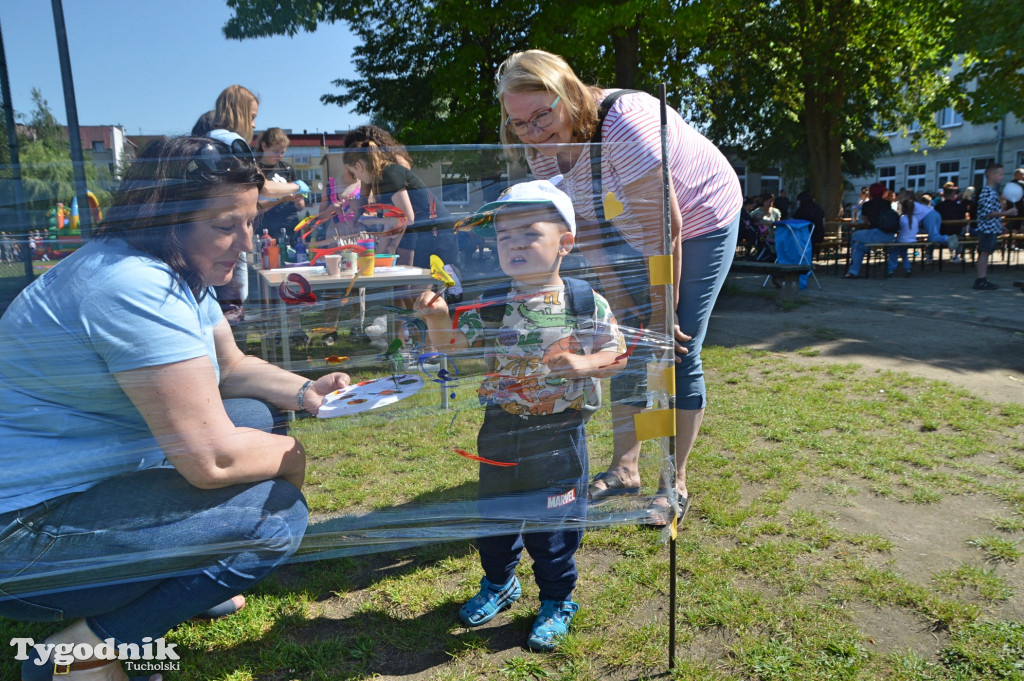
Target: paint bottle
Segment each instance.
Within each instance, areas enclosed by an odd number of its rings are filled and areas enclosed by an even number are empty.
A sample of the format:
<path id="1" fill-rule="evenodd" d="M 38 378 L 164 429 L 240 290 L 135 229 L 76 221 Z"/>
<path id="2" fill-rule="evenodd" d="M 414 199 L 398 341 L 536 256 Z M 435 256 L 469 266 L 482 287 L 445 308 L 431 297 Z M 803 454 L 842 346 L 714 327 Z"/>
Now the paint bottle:
<path id="1" fill-rule="evenodd" d="M 268 247 L 268 258 L 270 269 L 276 269 L 281 267 L 280 254 L 280 249 L 275 239 L 269 239 L 270 243 Z"/>
<path id="2" fill-rule="evenodd" d="M 263 231 L 260 239 L 261 243 L 262 269 L 271 269 L 269 257 L 269 251 L 271 239 L 269 236 L 268 229 L 263 229 Z"/>

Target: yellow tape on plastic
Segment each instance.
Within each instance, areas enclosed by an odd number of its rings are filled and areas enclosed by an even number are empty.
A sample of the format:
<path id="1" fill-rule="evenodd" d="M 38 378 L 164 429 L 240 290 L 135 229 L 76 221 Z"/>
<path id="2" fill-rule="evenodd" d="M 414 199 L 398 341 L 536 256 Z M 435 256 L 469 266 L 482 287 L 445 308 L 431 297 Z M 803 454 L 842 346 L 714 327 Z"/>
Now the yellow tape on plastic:
<path id="1" fill-rule="evenodd" d="M 635 430 L 639 441 L 648 440 L 663 437 L 675 436 L 675 417 L 674 410 L 663 409 L 643 412 L 634 416 Z"/>
<path id="2" fill-rule="evenodd" d="M 673 255 L 665 255 L 649 256 L 648 263 L 650 283 L 653 286 L 669 285 L 673 283 Z"/>
<path id="3" fill-rule="evenodd" d="M 673 540 L 677 539 L 678 533 L 678 525 L 679 521 L 678 517 L 674 516 L 670 528 L 670 535 Z"/>
<path id="4" fill-rule="evenodd" d="M 665 378 L 666 390 L 669 395 L 675 394 L 675 367 L 670 367 L 665 370 Z"/>

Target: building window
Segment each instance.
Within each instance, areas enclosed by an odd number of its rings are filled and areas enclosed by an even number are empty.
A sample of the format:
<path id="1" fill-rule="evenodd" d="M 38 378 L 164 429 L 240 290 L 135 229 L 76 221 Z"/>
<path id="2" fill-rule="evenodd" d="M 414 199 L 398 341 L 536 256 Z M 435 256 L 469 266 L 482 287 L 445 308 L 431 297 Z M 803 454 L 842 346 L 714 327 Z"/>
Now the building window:
<path id="1" fill-rule="evenodd" d="M 957 112 L 952 107 L 948 107 L 939 112 L 938 117 L 938 123 L 939 127 L 946 128 L 959 126 L 963 124 L 963 116 Z"/>
<path id="2" fill-rule="evenodd" d="M 746 166 L 732 166 L 738 178 L 741 188 L 741 192 L 743 196 L 747 196 L 747 189 Z"/>
<path id="3" fill-rule="evenodd" d="M 771 194 L 777 197 L 781 189 L 780 173 L 778 168 L 768 168 L 761 174 L 761 194 L 765 196 Z"/>
<path id="4" fill-rule="evenodd" d="M 1017 152 L 1016 157 L 1015 169 L 1024 167 L 1024 150 Z"/>
<path id="5" fill-rule="evenodd" d="M 101 152 L 105 151 L 104 141 L 92 141 L 91 146 L 91 150 L 94 152 Z"/>
<path id="6" fill-rule="evenodd" d="M 956 185 L 959 185 L 959 161 L 954 161 L 938 162 L 938 184 L 941 189 L 947 182 L 951 182 Z"/>
<path id="7" fill-rule="evenodd" d="M 985 170 L 990 164 L 995 162 L 994 157 L 975 158 L 972 163 L 972 184 L 975 188 L 975 198 L 979 194 L 982 188 L 986 185 L 985 174 Z"/>
<path id="8" fill-rule="evenodd" d="M 923 191 L 925 187 L 926 177 L 926 164 L 908 164 L 906 167 L 906 187 L 913 191 Z"/>
<path id="9" fill-rule="evenodd" d="M 446 205 L 468 205 L 469 201 L 469 185 L 466 177 L 460 173 L 455 173 L 451 171 L 451 164 L 442 164 L 441 171 L 441 177 L 442 181 L 441 194 L 442 202 Z"/>
<path id="10" fill-rule="evenodd" d="M 878 168 L 878 182 L 886 186 L 888 190 L 896 191 L 896 166 L 883 166 Z"/>

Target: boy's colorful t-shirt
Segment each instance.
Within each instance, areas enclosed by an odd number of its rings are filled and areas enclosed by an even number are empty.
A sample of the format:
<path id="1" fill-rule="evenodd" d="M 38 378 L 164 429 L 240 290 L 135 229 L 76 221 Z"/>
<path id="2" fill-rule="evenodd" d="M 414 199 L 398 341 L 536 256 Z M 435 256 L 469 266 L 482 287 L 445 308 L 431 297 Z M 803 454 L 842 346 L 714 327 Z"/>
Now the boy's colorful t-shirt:
<path id="1" fill-rule="evenodd" d="M 560 353 L 591 354 L 607 351 L 625 352 L 625 341 L 606 300 L 594 291 L 594 326 L 577 319 L 566 306 L 564 285 L 528 289 L 515 281 L 508 297 L 500 328 L 488 328 L 478 310 L 470 310 L 460 316 L 459 327 L 471 346 L 484 338 L 488 365 L 494 367 L 481 384 L 479 395 L 482 403 L 499 405 L 513 415 L 548 415 L 597 403 L 598 380 L 590 377 L 568 379 L 550 375 L 547 363 Z"/>

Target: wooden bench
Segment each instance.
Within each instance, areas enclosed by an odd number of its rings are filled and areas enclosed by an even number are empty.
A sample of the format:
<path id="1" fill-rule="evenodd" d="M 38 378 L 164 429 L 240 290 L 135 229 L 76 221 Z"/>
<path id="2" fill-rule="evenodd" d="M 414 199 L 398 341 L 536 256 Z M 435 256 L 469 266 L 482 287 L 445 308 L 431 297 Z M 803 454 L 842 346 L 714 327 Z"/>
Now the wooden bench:
<path id="1" fill-rule="evenodd" d="M 943 250 L 947 245 L 942 243 L 927 241 L 918 241 L 914 242 L 885 242 L 860 244 L 868 249 L 864 260 L 863 268 L 865 277 L 870 277 L 870 271 L 872 256 L 875 251 L 882 251 L 884 255 L 882 259 L 883 271 L 886 278 L 890 276 L 888 268 L 890 255 L 893 250 L 899 248 L 906 248 L 920 251 L 921 255 L 922 270 L 929 261 L 926 257 L 927 253 L 933 249 L 938 250 L 938 257 L 932 261 L 937 263 L 939 272 L 942 272 L 943 260 Z"/>
<path id="2" fill-rule="evenodd" d="M 782 264 L 773 262 L 734 260 L 730 269 L 730 273 L 736 273 L 740 272 L 761 274 L 765 276 L 772 276 L 781 279 L 781 284 L 777 291 L 777 299 L 781 304 L 784 300 L 795 301 L 799 286 L 799 276 L 813 270 L 813 265 L 799 264 Z"/>

